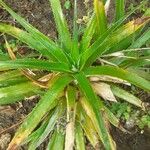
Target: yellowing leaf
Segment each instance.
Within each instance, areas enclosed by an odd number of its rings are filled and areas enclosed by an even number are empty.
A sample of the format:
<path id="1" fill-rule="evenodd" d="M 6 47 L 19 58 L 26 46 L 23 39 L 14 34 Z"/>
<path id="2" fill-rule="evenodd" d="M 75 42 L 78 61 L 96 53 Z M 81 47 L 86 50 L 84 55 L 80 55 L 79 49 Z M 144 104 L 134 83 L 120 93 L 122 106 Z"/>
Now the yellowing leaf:
<path id="1" fill-rule="evenodd" d="M 103 81 L 115 83 L 124 84 L 130 86 L 132 85 L 128 82 L 124 80 L 114 77 L 106 75 L 96 75 L 98 76 L 94 76 L 90 77 L 90 81 L 96 82 L 101 81 Z"/>

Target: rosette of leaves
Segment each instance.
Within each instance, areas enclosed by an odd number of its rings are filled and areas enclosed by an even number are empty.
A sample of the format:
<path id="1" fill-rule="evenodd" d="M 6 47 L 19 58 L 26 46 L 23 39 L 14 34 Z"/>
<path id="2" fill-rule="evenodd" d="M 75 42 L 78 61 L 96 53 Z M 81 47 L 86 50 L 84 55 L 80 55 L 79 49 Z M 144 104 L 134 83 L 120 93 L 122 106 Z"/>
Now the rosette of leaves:
<path id="1" fill-rule="evenodd" d="M 143 71 L 143 67 L 149 65 L 149 59 L 146 54 L 149 48 L 142 48 L 149 39 L 149 35 L 150 29 L 145 27 L 150 20 L 150 16 L 140 18 L 127 22 L 126 20 L 137 8 L 126 14 L 124 12 L 124 1 L 120 0 L 116 0 L 116 15 L 113 23 L 108 23 L 107 18 L 107 12 L 110 1 L 94 0 L 94 11 L 91 18 L 81 34 L 76 22 L 77 18 L 77 0 L 74 1 L 74 16 L 72 33 L 70 33 L 64 16 L 62 12 L 61 5 L 59 0 L 49 0 L 51 5 L 58 33 L 58 40 L 55 42 L 39 31 L 17 14 L 1 0 L 0 1 L 0 6 L 10 13 L 15 20 L 22 25 L 23 30 L 5 23 L 0 22 L 0 32 L 11 35 L 27 45 L 31 48 L 38 51 L 42 55 L 44 59 L 31 58 L 16 56 L 6 39 L 6 45 L 9 55 L 6 57 L 0 54 L 0 87 L 0 105 L 4 105 L 17 102 L 26 97 L 37 94 L 41 94 L 41 99 L 29 115 L 24 120 L 22 124 L 17 131 L 9 145 L 8 150 L 14 150 L 19 146 L 28 143 L 30 150 L 36 149 L 45 139 L 49 139 L 47 149 L 61 149 L 70 150 L 74 148 L 80 150 L 85 150 L 86 138 L 95 149 L 101 140 L 106 150 L 116 149 L 115 143 L 112 138 L 109 132 L 109 122 L 124 131 L 126 130 L 119 124 L 119 121 L 105 105 L 103 100 L 108 100 L 113 102 L 117 102 L 116 96 L 134 105 L 143 109 L 142 101 L 133 95 L 117 85 L 121 84 L 134 85 L 146 91 L 150 91 L 150 84 L 147 73 Z M 38 76 L 35 71 L 47 70 L 45 74 Z M 136 55 L 139 49 L 140 54 Z M 8 56 L 13 59 L 9 60 Z"/>

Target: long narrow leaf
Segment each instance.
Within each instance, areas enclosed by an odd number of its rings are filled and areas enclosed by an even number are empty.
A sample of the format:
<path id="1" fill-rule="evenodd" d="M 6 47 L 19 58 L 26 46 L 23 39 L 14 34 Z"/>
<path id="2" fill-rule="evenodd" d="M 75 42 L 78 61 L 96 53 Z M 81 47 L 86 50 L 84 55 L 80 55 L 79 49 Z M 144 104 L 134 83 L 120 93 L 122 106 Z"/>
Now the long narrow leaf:
<path id="1" fill-rule="evenodd" d="M 136 106 L 141 107 L 142 107 L 142 101 L 138 98 L 126 91 L 118 87 L 113 85 L 112 87 L 111 85 L 112 92 L 118 97 Z"/>
<path id="2" fill-rule="evenodd" d="M 96 75 L 108 75 L 110 76 L 119 78 L 127 81 L 147 91 L 150 91 L 150 82 L 135 74 L 136 73 L 129 72 L 126 70 L 124 70 L 118 67 L 108 66 L 98 66 L 96 67 L 90 67 L 89 69 L 85 70 L 85 74 L 89 76 Z"/>
<path id="3" fill-rule="evenodd" d="M 50 139 L 50 143 L 48 145 L 47 150 L 55 150 L 59 149 L 60 150 L 64 150 L 64 143 L 65 137 L 64 133 L 61 132 L 63 131 L 58 131 L 60 130 L 56 131 L 55 131 L 52 137 L 52 139 Z"/>
<path id="4" fill-rule="evenodd" d="M 104 0 L 94 0 L 94 6 L 95 10 L 94 8 L 95 11 L 97 23 L 97 26 L 98 32 L 95 32 L 99 35 L 100 35 L 104 34 L 107 30 L 107 21 L 105 13 L 105 7 L 103 1 Z"/>
<path id="5" fill-rule="evenodd" d="M 139 37 L 129 48 L 139 48 L 145 44 L 150 38 L 150 28 L 149 28 L 142 34 L 143 35 Z"/>
<path id="6" fill-rule="evenodd" d="M 51 86 L 49 90 L 47 92 L 41 99 L 39 103 L 37 105 L 28 116 L 25 120 L 23 124 L 20 127 L 16 133 L 13 139 L 9 145 L 9 146 L 8 150 L 14 149 L 17 148 L 22 141 L 27 138 L 27 136 L 31 133 L 41 120 L 44 115 L 55 106 L 55 101 L 58 95 L 64 88 L 72 79 L 71 77 L 67 76 L 61 76 L 57 78 Z"/>
<path id="7" fill-rule="evenodd" d="M 77 108 L 77 116 L 82 127 L 84 131 L 86 136 L 94 148 L 96 147 L 96 146 L 99 142 L 99 138 L 97 134 L 97 132 L 94 125 L 93 125 L 92 121 L 88 115 L 86 113 L 84 109 L 83 111 L 83 109 L 78 103 Z M 84 99 L 83 99 L 79 101 L 81 102 L 82 105 L 82 101 L 84 104 Z"/>
<path id="8" fill-rule="evenodd" d="M 77 80 L 79 84 L 79 86 L 81 90 L 84 94 L 86 98 L 87 102 L 90 106 L 91 108 L 91 112 L 92 110 L 93 114 L 94 115 L 90 116 L 93 121 L 93 123 L 96 127 L 96 128 L 98 131 L 98 133 L 103 143 L 105 148 L 109 150 L 110 148 L 111 150 L 112 146 L 108 132 L 105 127 L 105 125 L 102 115 L 99 111 L 99 104 L 98 99 L 93 90 L 92 87 L 91 87 L 89 82 L 86 77 L 83 73 L 80 73 L 75 76 L 75 77 Z M 93 117 L 95 118 L 92 118 Z"/>
<path id="9" fill-rule="evenodd" d="M 54 16 L 55 21 L 59 35 L 62 43 L 64 47 L 67 52 L 70 52 L 72 43 L 69 31 L 67 25 L 66 21 L 63 14 L 61 7 L 60 2 L 59 0 L 49 0 L 51 5 Z"/>
<path id="10" fill-rule="evenodd" d="M 60 60 L 64 62 L 67 61 L 66 57 L 62 51 L 60 50 L 58 46 L 55 46 L 57 45 L 42 33 L 35 28 L 21 17 L 17 14 L 10 8 L 1 0 L 0 1 L 0 5 L 2 5 L 13 17 L 14 18 L 29 32 L 31 37 L 38 41 L 40 44 L 41 45 L 45 48 L 45 51 L 50 51 L 48 52 L 52 54 L 48 55 L 49 56 L 53 55 L 54 56 L 56 57 L 59 62 Z"/>
<path id="11" fill-rule="evenodd" d="M 20 101 L 25 98 L 30 96 L 35 95 L 40 93 L 40 88 L 34 85 L 33 83 L 29 82 L 23 82 L 25 83 L 20 83 L 19 85 L 19 83 L 15 85 L 2 88 L 0 88 L 0 105 L 10 104 L 16 102 L 16 101 Z"/>
<path id="12" fill-rule="evenodd" d="M 40 69 L 44 70 L 53 71 L 51 70 L 55 71 L 70 72 L 68 66 L 66 64 L 62 63 L 55 63 L 47 61 L 42 60 L 30 59 L 16 59 L 18 60 L 4 61 L 0 61 L 0 70 L 3 69 L 3 70 L 6 69 L 16 69 L 25 68 L 36 69 Z"/>
<path id="13" fill-rule="evenodd" d="M 113 125 L 121 130 L 121 131 L 126 132 L 127 132 L 125 128 L 124 129 L 120 123 L 119 119 L 117 118 L 116 117 L 107 107 L 104 107 L 104 110 L 106 114 L 106 116 L 112 125 Z"/>
<path id="14" fill-rule="evenodd" d="M 40 146 L 41 143 L 44 142 L 44 141 L 50 133 L 54 128 L 56 123 L 58 119 L 64 112 L 64 108 L 65 104 L 61 102 L 60 102 L 57 107 L 54 111 L 50 116 L 50 120 L 49 118 L 47 125 L 41 134 L 38 135 L 40 136 L 36 136 L 38 137 L 32 140 L 35 141 L 31 143 L 29 147 L 31 150 L 34 148 L 35 149 Z"/>
<path id="15" fill-rule="evenodd" d="M 149 17 L 146 18 L 144 18 L 131 21 L 125 25 L 116 30 L 114 33 L 110 34 L 107 35 L 107 39 L 104 34 L 100 39 L 99 39 L 88 49 L 83 53 L 81 58 L 82 66 L 86 64 L 86 66 L 92 64 L 96 59 L 97 58 L 104 53 L 105 53 L 110 50 L 111 53 L 111 47 L 112 47 L 117 44 L 119 44 L 123 40 L 128 37 L 129 37 L 137 31 L 147 23 L 150 19 Z M 103 40 L 103 36 L 105 37 Z"/>
<path id="16" fill-rule="evenodd" d="M 125 0 L 116 0 L 115 4 L 116 2 L 115 6 L 116 5 L 115 19 L 117 21 L 125 15 Z"/>
<path id="17" fill-rule="evenodd" d="M 0 73 L 0 82 L 3 81 L 14 78 L 16 78 L 22 75 L 20 72 L 21 71 L 15 70 L 11 70 L 13 71 L 9 71 Z"/>
<path id="18" fill-rule="evenodd" d="M 68 86 L 66 94 L 67 104 L 67 121 L 68 123 L 66 127 L 65 145 L 65 150 L 73 150 L 74 144 L 74 134 L 75 126 L 74 128 L 75 124 L 75 120 L 76 106 L 75 102 L 76 100 L 76 89 L 70 86 Z"/>
<path id="19" fill-rule="evenodd" d="M 26 44 L 32 48 L 38 51 L 42 54 L 47 57 L 55 60 L 56 58 L 52 55 L 50 51 L 45 50 L 45 48 L 41 43 L 36 40 L 28 33 L 18 28 L 14 27 L 10 25 L 8 25 L 4 23 L 0 23 L 0 32 L 6 33 L 18 39 L 22 42 Z"/>
<path id="20" fill-rule="evenodd" d="M 91 17 L 89 22 L 88 23 L 83 35 L 82 38 L 80 45 L 80 53 L 84 52 L 89 46 L 92 38 L 95 31 L 96 25 L 96 19 L 95 15 L 91 15 L 93 16 Z"/>
<path id="21" fill-rule="evenodd" d="M 82 38 L 82 40 L 80 46 L 80 52 L 81 52 L 85 51 L 88 47 L 90 43 L 96 28 L 96 16 L 94 15 L 93 14 L 88 24 L 87 25 L 86 30 L 85 28 L 84 34 Z M 130 11 L 123 17 L 118 20 L 118 21 L 111 25 L 107 31 L 107 33 L 105 33 L 105 36 L 99 38 L 97 41 L 98 44 L 102 42 L 100 41 L 104 41 L 102 40 L 105 39 L 107 36 L 108 35 L 117 29 L 118 29 L 121 24 L 132 14 L 137 10 L 141 8 L 145 5 L 145 4 L 144 0 L 142 3 Z M 107 5 L 106 7 L 107 3 L 106 1 L 105 8 L 107 7 Z"/>
<path id="22" fill-rule="evenodd" d="M 73 40 L 71 52 L 71 55 L 75 62 L 76 62 L 80 61 L 78 60 L 79 54 L 78 40 L 78 36 L 79 32 L 77 23 L 78 15 L 77 17 L 78 12 L 77 7 L 77 0 L 74 0 L 74 12 L 73 27 Z"/>
<path id="23" fill-rule="evenodd" d="M 80 124 L 78 123 L 76 123 L 76 128 L 75 132 L 76 140 L 76 149 L 79 150 L 85 150 L 85 141 L 83 131 Z"/>

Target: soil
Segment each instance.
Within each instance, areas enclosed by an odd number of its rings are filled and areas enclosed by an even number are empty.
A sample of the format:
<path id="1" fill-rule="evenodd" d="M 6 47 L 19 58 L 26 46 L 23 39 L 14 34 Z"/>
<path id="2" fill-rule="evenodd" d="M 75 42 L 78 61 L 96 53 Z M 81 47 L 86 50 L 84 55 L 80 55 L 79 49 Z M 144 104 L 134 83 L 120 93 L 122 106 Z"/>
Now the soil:
<path id="1" fill-rule="evenodd" d="M 42 32 L 51 38 L 55 40 L 57 36 L 57 35 L 54 22 L 52 13 L 50 9 L 48 0 L 5 0 L 11 7 L 12 8 L 18 13 L 25 18 L 32 24 Z M 11 105 L 7 106 L 0 106 L 0 150 L 5 150 L 16 130 L 19 125 L 26 116 L 32 109 L 36 104 L 39 98 L 39 97 L 35 96 L 35 97 L 25 101 Z M 136 133 L 132 134 L 125 134 L 121 132 L 117 129 L 112 127 L 113 138 L 114 138 L 117 144 L 117 149 L 120 150 L 149 150 L 150 148 L 150 134 L 149 130 L 145 132 L 142 135 L 141 133 L 137 131 Z M 0 10 L 0 21 L 7 22 L 20 27 L 11 17 L 7 12 L 1 9 Z M 84 0 L 82 0 L 78 1 L 79 14 L 79 18 L 82 18 L 82 16 L 86 15 L 86 11 L 84 4 L 83 5 Z M 73 9 L 65 10 L 64 8 L 64 12 L 66 16 L 68 23 L 69 25 L 70 23 L 70 29 L 72 25 Z M 139 4 L 141 0 L 127 0 L 127 10 L 129 6 L 132 2 L 135 6 Z M 112 20 L 112 15 L 114 12 L 113 10 L 108 14 L 109 16 L 109 20 Z M 45 150 L 45 148 L 44 144 L 38 149 L 41 150 Z M 20 148 L 20 149 L 25 150 L 27 150 L 27 146 L 25 146 Z M 0 37 L 0 42 L 3 42 L 1 35 Z M 65 0 L 62 0 L 62 4 L 64 4 Z M 137 16 L 141 15 L 139 13 L 135 15 Z M 91 149 L 88 145 L 87 149 Z M 92 1 L 88 2 L 92 4 Z M 73 0 L 71 0 L 72 3 Z M 110 6 L 113 7 L 113 5 Z"/>

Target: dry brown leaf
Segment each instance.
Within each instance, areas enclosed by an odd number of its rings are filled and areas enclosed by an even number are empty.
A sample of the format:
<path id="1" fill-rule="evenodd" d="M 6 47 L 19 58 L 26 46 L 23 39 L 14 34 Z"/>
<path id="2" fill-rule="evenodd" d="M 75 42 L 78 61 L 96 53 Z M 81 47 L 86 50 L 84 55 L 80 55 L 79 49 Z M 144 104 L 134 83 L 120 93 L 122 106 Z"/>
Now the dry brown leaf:
<path id="1" fill-rule="evenodd" d="M 107 84 L 102 82 L 98 82 L 100 83 L 92 83 L 92 86 L 94 90 L 97 94 L 98 95 L 102 97 L 103 99 L 115 102 L 117 102 L 117 101 L 114 95 L 111 90 L 110 85 Z"/>
<path id="2" fill-rule="evenodd" d="M 66 131 L 65 144 L 65 150 L 73 150 L 74 144 L 74 121 L 72 121 L 68 123 L 66 127 Z"/>

